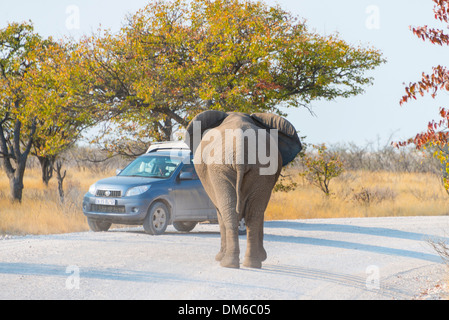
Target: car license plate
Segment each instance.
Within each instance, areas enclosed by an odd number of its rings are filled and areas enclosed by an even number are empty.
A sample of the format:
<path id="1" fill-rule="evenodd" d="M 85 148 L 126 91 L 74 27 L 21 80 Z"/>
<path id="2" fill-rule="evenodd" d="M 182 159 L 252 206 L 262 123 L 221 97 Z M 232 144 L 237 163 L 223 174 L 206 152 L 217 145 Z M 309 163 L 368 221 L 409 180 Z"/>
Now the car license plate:
<path id="1" fill-rule="evenodd" d="M 95 204 L 100 205 L 109 205 L 114 206 L 116 203 L 115 199 L 95 199 Z"/>

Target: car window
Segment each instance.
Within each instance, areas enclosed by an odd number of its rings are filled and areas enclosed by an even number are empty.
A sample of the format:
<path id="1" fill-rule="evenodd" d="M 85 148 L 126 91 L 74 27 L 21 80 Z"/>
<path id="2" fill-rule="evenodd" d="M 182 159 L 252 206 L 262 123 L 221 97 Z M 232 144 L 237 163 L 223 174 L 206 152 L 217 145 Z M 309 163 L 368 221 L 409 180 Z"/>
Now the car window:
<path id="1" fill-rule="evenodd" d="M 158 178 L 169 178 L 173 173 L 179 165 L 181 163 L 181 159 L 174 158 L 167 156 L 144 156 L 138 158 L 128 165 L 118 176 L 136 176 Z"/>
<path id="2" fill-rule="evenodd" d="M 200 179 L 199 178 L 196 172 L 193 164 L 185 164 L 182 168 L 180 172 L 180 173 L 187 172 L 191 172 L 193 174 L 193 178 L 196 180 Z"/>

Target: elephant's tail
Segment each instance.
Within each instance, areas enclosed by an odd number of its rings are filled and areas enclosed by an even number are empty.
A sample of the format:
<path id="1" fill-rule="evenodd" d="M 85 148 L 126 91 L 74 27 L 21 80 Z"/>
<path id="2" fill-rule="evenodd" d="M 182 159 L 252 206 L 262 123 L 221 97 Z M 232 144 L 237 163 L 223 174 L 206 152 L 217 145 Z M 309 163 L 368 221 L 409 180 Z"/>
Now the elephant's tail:
<path id="1" fill-rule="evenodd" d="M 236 188 L 236 196 L 237 200 L 236 211 L 239 217 L 239 221 L 243 217 L 245 206 L 246 200 L 242 192 L 242 188 L 243 180 L 245 173 L 245 169 L 243 165 L 237 165 Z"/>

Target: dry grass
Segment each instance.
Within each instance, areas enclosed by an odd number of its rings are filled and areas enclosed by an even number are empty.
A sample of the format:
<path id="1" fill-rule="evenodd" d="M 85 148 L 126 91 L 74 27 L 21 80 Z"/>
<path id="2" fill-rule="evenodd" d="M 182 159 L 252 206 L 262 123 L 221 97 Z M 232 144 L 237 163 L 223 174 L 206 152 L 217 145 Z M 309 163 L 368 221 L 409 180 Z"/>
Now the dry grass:
<path id="1" fill-rule="evenodd" d="M 29 169 L 25 172 L 23 198 L 21 203 L 12 203 L 9 197 L 9 181 L 4 172 L 0 171 L 0 234 L 18 235 L 31 234 L 54 234 L 72 232 L 84 231 L 88 230 L 87 222 L 82 212 L 82 197 L 91 184 L 102 177 L 95 175 L 88 171 L 76 171 L 68 172 L 66 179 L 64 180 L 65 198 L 65 203 L 61 204 L 59 199 L 56 180 L 53 178 L 48 187 L 45 187 L 40 178 L 40 173 L 38 169 Z"/>
<path id="2" fill-rule="evenodd" d="M 288 193 L 273 193 L 266 215 L 267 220 L 357 217 L 445 215 L 449 213 L 449 197 L 443 188 L 437 176 L 431 174 L 417 173 L 365 172 L 360 171 L 347 173 L 332 181 L 330 186 L 333 193 L 332 197 L 326 197 L 318 188 L 311 186 L 293 170 L 290 174 L 298 185 L 297 189 Z M 22 204 L 12 203 L 9 199 L 9 183 L 5 173 L 0 171 L 0 234 L 54 234 L 89 230 L 81 208 L 83 195 L 92 183 L 102 178 L 114 175 L 114 171 L 101 174 L 73 169 L 69 170 L 64 182 L 66 195 L 65 205 L 60 205 L 55 178 L 51 181 L 49 187 L 45 187 L 40 179 L 39 169 L 28 169 L 24 181 L 25 186 Z"/>
<path id="3" fill-rule="evenodd" d="M 287 219 L 338 218 L 351 217 L 411 216 L 442 215 L 449 215 L 449 197 L 436 175 L 424 173 L 362 172 L 364 171 L 348 172 L 331 182 L 332 196 L 327 197 L 317 188 L 310 185 L 304 181 L 293 171 L 288 173 L 298 185 L 297 189 L 288 193 L 273 193 L 266 215 L 268 220 Z"/>

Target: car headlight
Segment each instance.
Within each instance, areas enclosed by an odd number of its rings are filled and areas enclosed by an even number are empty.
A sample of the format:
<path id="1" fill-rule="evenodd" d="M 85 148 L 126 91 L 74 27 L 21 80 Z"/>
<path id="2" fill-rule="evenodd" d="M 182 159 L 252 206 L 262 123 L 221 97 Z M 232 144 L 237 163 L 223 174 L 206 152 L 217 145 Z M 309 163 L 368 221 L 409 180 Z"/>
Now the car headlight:
<path id="1" fill-rule="evenodd" d="M 149 184 L 148 186 L 140 186 L 131 188 L 126 192 L 126 196 L 134 196 L 139 195 L 149 190 L 150 188 Z"/>
<path id="2" fill-rule="evenodd" d="M 94 184 L 90 186 L 89 190 L 88 190 L 90 194 L 95 195 L 96 191 L 96 185 Z"/>

